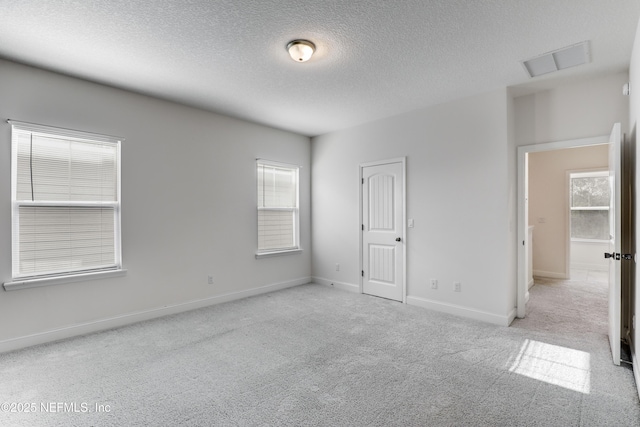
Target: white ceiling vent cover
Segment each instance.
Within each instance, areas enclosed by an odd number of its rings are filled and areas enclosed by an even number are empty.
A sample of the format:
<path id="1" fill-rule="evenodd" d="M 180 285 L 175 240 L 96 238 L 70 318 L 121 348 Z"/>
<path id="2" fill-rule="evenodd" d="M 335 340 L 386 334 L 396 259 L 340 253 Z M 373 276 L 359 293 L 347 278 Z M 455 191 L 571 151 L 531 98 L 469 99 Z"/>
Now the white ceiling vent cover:
<path id="1" fill-rule="evenodd" d="M 545 54 L 522 62 L 530 77 L 534 77 L 583 64 L 590 62 L 590 53 L 589 42 L 586 41 Z"/>

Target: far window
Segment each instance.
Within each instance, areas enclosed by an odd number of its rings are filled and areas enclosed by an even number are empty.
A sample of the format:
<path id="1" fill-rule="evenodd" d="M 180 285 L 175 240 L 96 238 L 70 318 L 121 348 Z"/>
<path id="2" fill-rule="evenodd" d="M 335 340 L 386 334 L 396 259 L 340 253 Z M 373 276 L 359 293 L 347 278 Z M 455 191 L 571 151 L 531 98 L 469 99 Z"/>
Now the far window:
<path id="1" fill-rule="evenodd" d="M 108 271 L 121 270 L 120 215 L 120 140 L 112 137 L 19 122 L 11 121 L 12 129 L 12 201 L 13 217 L 12 262 L 14 279 L 38 279 Z"/>
<path id="2" fill-rule="evenodd" d="M 290 251 L 299 249 L 299 223 L 298 200 L 298 185 L 299 167 L 266 161 L 258 159 L 257 166 L 257 203 L 258 225 L 258 255 Z"/>
<path id="3" fill-rule="evenodd" d="M 607 170 L 602 172 L 570 173 L 571 233 L 571 239 L 592 240 L 609 240 L 610 229 L 609 222 L 610 184 Z"/>

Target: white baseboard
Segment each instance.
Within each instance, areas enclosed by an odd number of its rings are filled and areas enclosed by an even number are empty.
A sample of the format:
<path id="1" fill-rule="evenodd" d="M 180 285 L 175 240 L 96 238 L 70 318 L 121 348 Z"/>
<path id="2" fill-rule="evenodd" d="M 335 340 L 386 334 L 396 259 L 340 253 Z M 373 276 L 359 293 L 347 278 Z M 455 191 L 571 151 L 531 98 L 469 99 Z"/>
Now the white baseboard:
<path id="1" fill-rule="evenodd" d="M 597 271 L 604 272 L 608 272 L 609 270 L 609 264 L 602 265 L 586 263 L 571 263 L 570 267 L 571 269 L 580 270 Z"/>
<path id="2" fill-rule="evenodd" d="M 60 340 L 119 327 L 152 319 L 205 307 L 271 292 L 312 282 L 310 276 L 289 281 L 266 285 L 246 290 L 186 302 L 117 316 L 51 330 L 35 334 L 0 341 L 0 353 L 16 350 L 36 345 Z"/>
<path id="3" fill-rule="evenodd" d="M 407 304 L 418 306 L 429 309 L 445 313 L 490 323 L 502 326 L 509 326 L 516 316 L 516 312 L 515 307 L 508 315 L 499 315 L 483 311 L 457 305 L 440 302 L 414 296 L 407 296 Z"/>
<path id="4" fill-rule="evenodd" d="M 527 287 L 527 289 L 530 289 L 535 283 L 534 279 L 533 278 L 528 282 Z"/>
<path id="5" fill-rule="evenodd" d="M 635 350 L 633 341 L 630 341 L 630 346 L 632 361 L 632 368 L 633 366 L 632 372 L 633 372 L 639 399 L 640 399 L 640 364 L 639 366 L 640 361 L 637 356 Z"/>
<path id="6" fill-rule="evenodd" d="M 536 277 L 541 277 L 555 279 L 568 279 L 566 273 L 551 272 L 539 270 L 533 270 L 533 276 Z"/>
<path id="7" fill-rule="evenodd" d="M 311 278 L 313 282 L 327 286 L 331 286 L 337 289 L 345 290 L 351 292 L 360 293 L 360 285 L 336 281 L 320 277 L 315 277 L 315 276 Z"/>

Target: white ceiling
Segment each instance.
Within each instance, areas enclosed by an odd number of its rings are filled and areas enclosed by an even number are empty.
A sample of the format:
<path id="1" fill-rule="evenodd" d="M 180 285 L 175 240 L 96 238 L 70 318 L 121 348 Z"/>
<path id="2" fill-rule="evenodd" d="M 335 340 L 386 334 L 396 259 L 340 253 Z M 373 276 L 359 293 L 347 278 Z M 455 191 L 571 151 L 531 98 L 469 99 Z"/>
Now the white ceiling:
<path id="1" fill-rule="evenodd" d="M 640 10 L 640 1 L 631 0 L 265 0 L 0 0 L 0 57 L 37 66 L 311 136 L 507 86 L 520 85 L 520 93 L 550 87 L 558 82 L 627 70 Z M 586 40 L 591 41 L 591 63 L 530 80 L 520 61 Z M 316 55 L 307 63 L 295 63 L 284 50 L 288 41 L 305 37 L 317 45 Z"/>

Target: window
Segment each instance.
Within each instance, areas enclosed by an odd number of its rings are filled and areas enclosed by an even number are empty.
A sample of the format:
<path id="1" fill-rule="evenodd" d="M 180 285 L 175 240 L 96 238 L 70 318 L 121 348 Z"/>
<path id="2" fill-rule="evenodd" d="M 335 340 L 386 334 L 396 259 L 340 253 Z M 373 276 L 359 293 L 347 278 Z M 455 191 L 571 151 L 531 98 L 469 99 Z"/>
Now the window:
<path id="1" fill-rule="evenodd" d="M 258 160 L 257 165 L 257 203 L 258 225 L 258 256 L 295 251 L 299 250 L 298 180 L 299 174 L 299 167 Z"/>
<path id="2" fill-rule="evenodd" d="M 121 270 L 120 227 L 120 140 L 116 138 L 13 121 L 9 121 L 12 127 L 12 272 L 14 282 L 111 271 Z"/>
<path id="3" fill-rule="evenodd" d="M 610 240 L 609 217 L 610 189 L 608 171 L 598 172 L 570 173 L 571 238 L 583 240 Z"/>

